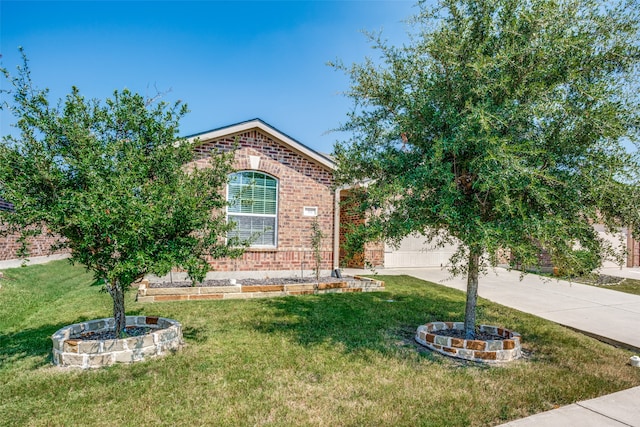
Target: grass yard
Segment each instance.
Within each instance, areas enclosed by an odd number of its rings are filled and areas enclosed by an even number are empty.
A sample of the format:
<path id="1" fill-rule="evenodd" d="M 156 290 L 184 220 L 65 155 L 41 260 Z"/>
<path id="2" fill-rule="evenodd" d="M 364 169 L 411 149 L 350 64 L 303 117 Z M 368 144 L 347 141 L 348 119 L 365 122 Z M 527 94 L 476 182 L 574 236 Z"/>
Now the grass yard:
<path id="1" fill-rule="evenodd" d="M 636 295 L 640 295 L 640 280 L 628 278 L 620 278 L 618 282 L 619 283 L 599 284 L 596 275 L 589 276 L 585 276 L 573 279 L 575 281 L 579 283 L 586 284 L 603 288 Z"/>
<path id="2" fill-rule="evenodd" d="M 618 291 L 632 294 L 636 295 L 640 295 L 640 280 L 635 279 L 625 278 L 619 284 L 607 286 L 606 288 Z"/>
<path id="3" fill-rule="evenodd" d="M 167 316 L 183 323 L 187 347 L 174 355 L 140 363 L 90 371 L 58 369 L 50 365 L 51 334 L 67 324 L 111 315 L 111 300 L 82 268 L 62 261 L 5 271 L 0 298 L 0 425 L 61 426 L 73 425 L 132 426 L 340 425 L 473 426 L 493 425 L 582 400 L 640 385 L 640 370 L 626 365 L 631 353 L 614 348 L 544 320 L 480 299 L 478 321 L 500 325 L 521 333 L 527 358 L 501 368 L 462 362 L 418 349 L 412 338 L 418 324 L 438 320 L 462 321 L 464 309 L 464 293 L 408 277 L 384 277 L 388 291 L 378 293 L 336 294 L 252 300 L 204 301 L 137 304 L 132 291 L 127 297 L 127 314 Z"/>

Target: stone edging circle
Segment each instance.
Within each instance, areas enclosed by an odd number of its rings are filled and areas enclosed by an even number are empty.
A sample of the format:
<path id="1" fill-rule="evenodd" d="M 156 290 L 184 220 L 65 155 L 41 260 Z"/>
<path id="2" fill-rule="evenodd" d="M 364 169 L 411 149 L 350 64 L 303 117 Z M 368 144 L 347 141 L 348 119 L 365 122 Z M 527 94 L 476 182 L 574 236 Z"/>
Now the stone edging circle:
<path id="1" fill-rule="evenodd" d="M 179 349 L 183 342 L 182 328 L 180 323 L 173 319 L 149 316 L 126 316 L 126 326 L 148 327 L 151 331 L 145 335 L 135 336 L 119 339 L 93 340 L 85 340 L 72 338 L 84 332 L 94 332 L 112 330 L 115 322 L 113 318 L 98 319 L 67 326 L 59 330 L 52 335 L 53 347 L 53 363 L 57 366 L 83 368 L 97 368 L 118 363 L 130 363 L 164 355 L 167 351 Z"/>
<path id="2" fill-rule="evenodd" d="M 430 349 L 445 355 L 453 357 L 477 362 L 492 363 L 508 362 L 520 358 L 522 354 L 521 347 L 521 336 L 517 333 L 497 326 L 483 325 L 479 327 L 479 331 L 503 337 L 505 339 L 489 340 L 469 340 L 442 335 L 438 335 L 437 331 L 451 329 L 464 330 L 464 322 L 434 322 L 418 326 L 415 339 L 418 343 Z"/>

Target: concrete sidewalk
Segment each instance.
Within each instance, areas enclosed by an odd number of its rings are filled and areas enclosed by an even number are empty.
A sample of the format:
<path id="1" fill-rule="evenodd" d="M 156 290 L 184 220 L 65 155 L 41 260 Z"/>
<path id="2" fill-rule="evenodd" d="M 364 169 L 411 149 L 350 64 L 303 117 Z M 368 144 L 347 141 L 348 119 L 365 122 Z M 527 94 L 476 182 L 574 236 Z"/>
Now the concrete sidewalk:
<path id="1" fill-rule="evenodd" d="M 30 257 L 26 260 L 16 259 L 0 261 L 0 270 L 22 267 L 24 265 L 28 265 L 41 264 L 56 260 L 64 259 L 69 257 L 69 254 L 58 254 L 54 255 L 33 257 Z"/>
<path id="2" fill-rule="evenodd" d="M 640 386 L 594 399 L 580 402 L 504 424 L 498 427 L 564 427 L 569 426 L 592 427 L 635 427 L 640 426 Z"/>
<path id="3" fill-rule="evenodd" d="M 552 279 L 547 279 L 531 274 L 520 280 L 520 273 L 499 268 L 479 278 L 479 295 L 494 302 L 547 319 L 605 341 L 640 352 L 640 296 L 633 295 L 596 287 Z M 505 424 L 503 426 L 540 426 L 545 427 L 574 425 L 583 426 L 627 426 L 640 427 L 640 386 L 587 401 L 581 402 Z M 451 278 L 448 272 L 439 268 L 411 269 L 380 269 L 377 273 L 387 275 L 408 275 L 461 290 L 466 290 L 466 278 Z M 623 269 L 621 275 L 612 270 L 602 273 L 627 277 L 640 276 L 640 269 Z M 345 274 L 372 274 L 364 270 L 345 269 Z"/>

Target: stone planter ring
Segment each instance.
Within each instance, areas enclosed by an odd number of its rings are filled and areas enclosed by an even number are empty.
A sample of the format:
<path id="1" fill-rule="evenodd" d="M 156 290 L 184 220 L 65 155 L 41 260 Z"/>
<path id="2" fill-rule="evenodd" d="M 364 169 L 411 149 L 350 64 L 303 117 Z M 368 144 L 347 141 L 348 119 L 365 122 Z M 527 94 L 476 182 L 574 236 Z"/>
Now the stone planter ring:
<path id="1" fill-rule="evenodd" d="M 451 329 L 464 330 L 464 322 L 432 322 L 418 327 L 415 338 L 418 343 L 432 350 L 448 356 L 472 361 L 485 363 L 508 362 L 520 358 L 522 354 L 521 347 L 521 337 L 518 333 L 499 327 L 488 325 L 480 325 L 479 331 L 495 336 L 497 339 L 487 340 L 470 340 L 443 335 L 437 332 Z"/>
<path id="2" fill-rule="evenodd" d="M 76 324 L 70 325 L 59 330 L 52 336 L 53 346 L 53 363 L 58 366 L 84 368 L 83 369 L 107 366 L 117 363 L 130 363 L 164 355 L 169 351 L 179 349 L 182 344 L 182 329 L 180 323 L 171 319 L 147 316 L 126 316 L 126 327 L 141 327 L 149 330 L 147 334 L 119 339 L 99 339 L 93 340 L 80 337 L 84 334 L 113 330 L 115 322 L 113 318 L 98 319 Z"/>

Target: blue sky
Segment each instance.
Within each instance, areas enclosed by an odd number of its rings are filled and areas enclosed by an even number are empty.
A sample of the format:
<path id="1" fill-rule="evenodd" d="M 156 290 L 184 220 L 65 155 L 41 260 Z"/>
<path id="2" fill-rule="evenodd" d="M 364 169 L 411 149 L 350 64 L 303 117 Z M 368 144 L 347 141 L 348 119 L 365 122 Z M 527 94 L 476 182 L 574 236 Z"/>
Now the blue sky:
<path id="1" fill-rule="evenodd" d="M 367 56 L 376 57 L 361 30 L 380 31 L 391 44 L 400 44 L 407 40 L 405 19 L 417 12 L 413 1 L 198 1 L 191 2 L 119 1 L 104 2 L 89 1 L 0 1 L 0 49 L 2 66 L 12 71 L 20 62 L 17 46 L 23 46 L 29 59 L 33 79 L 40 88 L 50 88 L 52 100 L 64 97 L 75 84 L 86 97 L 103 99 L 111 95 L 113 90 L 126 88 L 149 96 L 168 91 L 163 98 L 168 101 L 183 100 L 192 111 L 182 120 L 181 132 L 188 135 L 258 117 L 317 151 L 330 152 L 335 141 L 345 137 L 338 133 L 326 133 L 344 121 L 352 103 L 340 94 L 350 86 L 348 78 L 325 64 L 338 58 L 347 64 L 361 61 Z M 10 117 L 3 113 L 0 124 L 0 135 L 8 134 Z"/>

